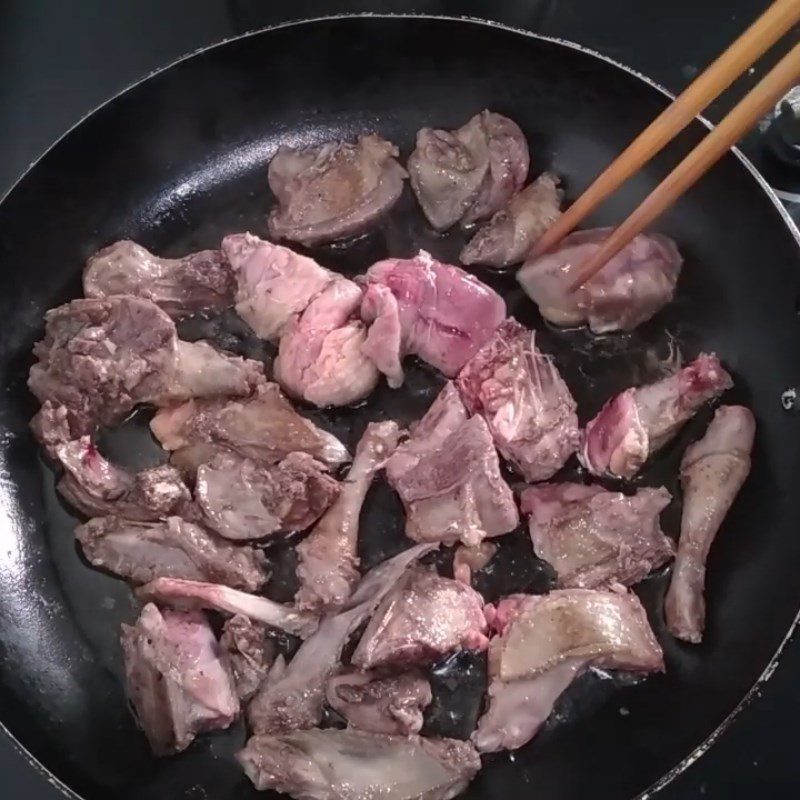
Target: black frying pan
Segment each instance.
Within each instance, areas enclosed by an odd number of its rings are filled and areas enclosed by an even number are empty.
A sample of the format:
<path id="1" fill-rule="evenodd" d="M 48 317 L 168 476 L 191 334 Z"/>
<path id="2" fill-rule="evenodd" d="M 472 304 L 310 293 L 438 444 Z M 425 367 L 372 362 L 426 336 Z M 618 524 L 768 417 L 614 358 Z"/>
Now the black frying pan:
<path id="1" fill-rule="evenodd" d="M 2 308 L 0 431 L 0 722 L 35 758 L 85 800 L 195 798 L 246 800 L 257 795 L 229 756 L 243 741 L 243 729 L 204 738 L 180 758 L 153 760 L 126 707 L 120 675 L 118 624 L 136 613 L 126 585 L 84 566 L 71 538 L 75 520 L 56 498 L 52 473 L 41 459 L 26 426 L 36 407 L 24 386 L 33 342 L 41 335 L 44 310 L 78 295 L 81 264 L 98 247 L 127 236 L 166 256 L 217 244 L 224 233 L 246 228 L 264 235 L 268 197 L 265 164 L 280 143 L 311 143 L 376 129 L 408 153 L 416 130 L 425 124 L 453 128 L 486 106 L 519 122 L 531 141 L 535 172 L 549 168 L 563 176 L 570 199 L 669 102 L 664 92 L 627 69 L 573 46 L 487 24 L 443 19 L 369 17 L 326 20 L 281 27 L 223 44 L 180 62 L 119 96 L 70 132 L 30 170 L 0 205 L 0 301 Z M 667 672 L 636 685 L 588 674 L 570 689 L 541 735 L 517 754 L 492 757 L 466 794 L 484 800 L 626 798 L 666 781 L 686 764 L 697 747 L 721 731 L 773 662 L 800 606 L 800 496 L 795 488 L 800 458 L 800 424 L 781 409 L 780 394 L 798 379 L 800 340 L 796 311 L 798 234 L 767 187 L 740 155 L 727 156 L 659 222 L 659 228 L 677 240 L 686 260 L 676 301 L 633 336 L 599 338 L 550 330 L 511 279 L 477 273 L 505 294 L 510 312 L 540 331 L 540 346 L 556 355 L 586 419 L 612 391 L 648 378 L 673 338 L 687 356 L 716 349 L 737 378 L 730 399 L 752 407 L 760 423 L 753 472 L 714 547 L 709 564 L 707 637 L 699 648 L 676 643 L 663 630 L 660 606 L 667 576 L 656 576 L 638 587 L 666 653 Z M 408 255 L 423 247 L 443 259 L 456 259 L 460 235 L 434 236 L 408 193 L 378 232 L 348 248 L 317 249 L 313 255 L 336 269 L 355 274 L 387 254 Z M 415 366 L 403 391 L 379 390 L 363 408 L 315 415 L 352 445 L 368 419 L 393 416 L 405 422 L 420 416 L 442 381 L 430 371 Z M 706 131 L 696 122 L 589 222 L 617 222 Z M 371 492 L 364 518 L 362 555 L 367 565 L 403 546 L 396 503 L 385 486 Z M 547 573 L 531 558 L 523 531 L 505 539 L 502 578 L 485 578 L 487 592 L 546 589 Z M 113 457 L 134 465 L 159 458 L 139 417 L 104 443 Z M 681 448 L 704 429 L 701 416 L 641 479 L 644 484 L 666 483 L 673 491 Z M 227 346 L 251 352 L 258 347 L 240 328 L 213 324 L 185 327 L 185 336 L 211 336 Z M 452 669 L 465 682 L 461 700 L 469 704 L 469 677 L 481 673 L 480 661 Z M 291 588 L 286 551 L 276 557 L 286 573 L 271 589 L 281 600 Z M 676 533 L 677 502 L 666 516 L 667 528 Z M 441 687 L 441 703 L 454 702 Z"/>

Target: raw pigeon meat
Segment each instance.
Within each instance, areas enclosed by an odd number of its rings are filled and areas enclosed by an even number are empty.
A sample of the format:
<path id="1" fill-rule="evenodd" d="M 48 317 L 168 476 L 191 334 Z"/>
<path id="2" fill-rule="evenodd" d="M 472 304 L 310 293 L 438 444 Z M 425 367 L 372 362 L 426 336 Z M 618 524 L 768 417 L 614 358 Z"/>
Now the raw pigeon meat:
<path id="1" fill-rule="evenodd" d="M 377 367 L 362 350 L 367 336 L 366 325 L 359 319 L 355 319 L 361 305 L 362 291 L 357 284 L 344 278 L 338 278 L 313 299 L 303 313 L 288 323 L 280 340 L 278 355 L 274 365 L 275 378 L 288 394 L 320 407 L 348 405 L 364 399 L 375 387 L 380 376 Z"/>
<path id="2" fill-rule="evenodd" d="M 202 612 L 161 611 L 152 603 L 144 607 L 135 626 L 122 625 L 121 637 L 128 694 L 137 718 L 155 755 L 167 755 L 185 750 L 199 733 L 228 728 L 239 713 L 239 703 L 227 662 L 208 622 Z"/>
<path id="3" fill-rule="evenodd" d="M 398 375 L 399 364 L 405 355 L 416 355 L 452 378 L 490 337 L 506 315 L 506 304 L 496 292 L 462 269 L 436 260 L 423 250 L 416 257 L 411 259 L 386 259 L 371 266 L 364 277 L 366 289 L 361 311 L 364 321 L 372 324 L 365 343 L 365 352 L 374 357 L 379 369 L 388 364 L 386 373 L 394 386 L 402 384 L 402 369 Z M 390 301 L 385 289 L 390 290 L 395 302 Z M 398 328 L 400 352 L 396 353 Z"/>
<path id="4" fill-rule="evenodd" d="M 265 679 L 275 658 L 275 648 L 273 642 L 267 638 L 267 626 L 241 615 L 237 615 L 225 621 L 220 643 L 227 653 L 238 697 L 243 702 L 248 702 L 258 690 Z"/>
<path id="5" fill-rule="evenodd" d="M 617 583 L 629 586 L 639 581 L 671 559 L 674 554 L 674 544 L 660 529 L 659 514 L 671 502 L 671 496 L 666 489 L 641 488 L 632 496 L 605 490 L 598 486 L 589 486 L 573 483 L 543 484 L 527 488 L 520 497 L 522 513 L 529 515 L 530 533 L 536 555 L 551 564 L 557 571 L 559 587 L 591 588 Z"/>
<path id="6" fill-rule="evenodd" d="M 416 665 L 429 665 L 457 648 L 484 650 L 488 645 L 486 620 L 483 613 L 483 599 L 477 592 L 459 581 L 443 577 L 427 568 L 410 569 L 386 596 L 370 621 L 351 658 L 351 663 L 362 670 L 393 666 Z"/>
<path id="7" fill-rule="evenodd" d="M 561 215 L 560 207 L 564 192 L 559 188 L 560 178 L 550 173 L 543 173 L 539 178 L 517 194 L 513 196 L 506 207 L 494 214 L 490 221 L 478 231 L 463 249 L 460 256 L 461 262 L 468 265 L 478 264 L 501 269 L 520 263 L 524 260 L 533 246 L 543 234 Z"/>
<path id="8" fill-rule="evenodd" d="M 273 666 L 265 683 L 249 705 L 247 714 L 251 728 L 257 733 L 270 733 L 317 726 L 321 721 L 328 678 L 339 668 L 342 651 L 350 636 L 372 613 L 401 577 L 408 567 L 424 555 L 434 549 L 436 545 L 417 545 L 380 564 L 365 575 L 352 595 L 342 608 L 323 617 L 316 632 L 306 640 L 288 664 L 280 656 Z"/>
<path id="9" fill-rule="evenodd" d="M 308 246 L 343 239 L 369 230 L 380 217 L 387 213 L 400 197 L 407 174 L 396 160 L 399 151 L 392 143 L 375 134 L 361 135 L 356 144 L 340 141 L 327 142 L 320 145 L 302 148 L 281 146 L 269 165 L 268 179 L 279 205 L 270 214 L 268 222 L 270 233 L 275 238 L 296 241 Z"/>
<path id="10" fill-rule="evenodd" d="M 464 790 L 482 765 L 476 751 L 468 742 L 412 736 L 385 736 L 354 730 L 315 729 L 272 735 L 254 735 L 237 757 L 257 790 L 276 790 L 301 800 L 372 800 L 379 797 L 383 800 L 449 800 Z"/>
<path id="11" fill-rule="evenodd" d="M 733 385 L 733 381 L 714 354 L 702 354 L 695 360 L 674 374 L 652 384 L 627 390 L 609 400 L 595 417 L 586 426 L 579 458 L 586 468 L 595 475 L 609 475 L 622 478 L 631 478 L 636 474 L 647 459 L 671 440 L 681 428 L 703 405 L 719 396 Z"/>
<path id="12" fill-rule="evenodd" d="M 484 568 L 491 560 L 497 551 L 497 544 L 485 541 L 480 544 L 472 547 L 460 545 L 456 548 L 453 560 L 453 573 L 455 579 L 467 585 L 471 585 L 473 574 Z"/>
<path id="13" fill-rule="evenodd" d="M 316 521 L 339 495 L 340 484 L 326 472 L 326 467 L 306 453 L 292 452 L 277 464 L 266 464 L 230 452 L 216 454 L 210 462 L 200 466 L 196 472 L 195 497 L 207 525 L 228 540 L 247 540 L 304 530 Z"/>
<path id="14" fill-rule="evenodd" d="M 221 248 L 229 260 L 237 282 L 236 297 L 236 311 L 260 338 L 276 341 L 292 317 L 301 313 L 318 294 L 336 278 L 335 274 L 319 265 L 312 259 L 281 246 L 260 239 L 248 233 L 226 235 Z"/>
<path id="15" fill-rule="evenodd" d="M 672 240 L 660 234 L 639 234 L 578 291 L 572 292 L 569 284 L 576 277 L 576 272 L 610 234 L 612 227 L 574 232 L 565 238 L 555 251 L 529 259 L 517 274 L 517 279 L 526 293 L 538 306 L 542 317 L 558 325 L 568 326 L 587 324 L 594 333 L 602 333 L 619 330 L 630 330 L 649 319 L 673 298 L 683 260 Z"/>
<path id="16" fill-rule="evenodd" d="M 549 715 L 557 699 L 576 676 L 589 666 L 640 672 L 663 671 L 663 654 L 649 625 L 643 606 L 635 595 L 621 591 L 569 589 L 536 596 L 517 595 L 500 602 L 496 609 L 486 608 L 500 634 L 492 639 L 489 650 L 489 705 L 472 738 L 479 752 L 490 752 L 521 747 L 533 737 Z"/>
<path id="17" fill-rule="evenodd" d="M 205 250 L 176 259 L 156 257 L 142 246 L 129 240 L 121 240 L 99 251 L 88 260 L 83 275 L 84 295 L 89 298 L 100 298 L 113 295 L 134 295 L 152 301 L 172 317 L 178 319 L 199 312 L 221 312 L 233 304 L 234 281 L 230 266 L 222 253 L 215 250 Z"/>
<path id="18" fill-rule="evenodd" d="M 348 669 L 332 677 L 328 683 L 326 696 L 329 705 L 346 719 L 350 727 L 381 734 L 409 735 L 419 733 L 423 724 L 423 711 L 433 700 L 429 681 L 421 672 L 411 671 L 398 674 L 384 674 L 373 672 L 364 672 Z"/>
<path id="19" fill-rule="evenodd" d="M 501 476 L 499 460 L 486 422 L 479 416 L 466 419 L 466 411 L 453 384 L 447 384 L 427 413 L 414 429 L 410 440 L 402 444 L 386 464 L 388 480 L 400 496 L 406 511 L 406 535 L 414 541 L 439 541 L 450 545 L 459 540 L 470 546 L 479 545 L 484 538 L 497 536 L 510 532 L 519 524 L 519 515 L 511 490 Z"/>
<path id="20" fill-rule="evenodd" d="M 411 185 L 428 220 L 437 231 L 444 231 L 459 221 L 466 226 L 487 218 L 504 207 L 513 195 L 521 189 L 527 177 L 530 161 L 528 146 L 524 135 L 515 122 L 499 114 L 484 110 L 472 118 L 462 127 L 452 131 L 424 128 L 417 132 L 416 147 L 407 162 Z"/>
<path id="21" fill-rule="evenodd" d="M 701 641 L 705 622 L 704 588 L 706 559 L 717 532 L 750 471 L 752 450 L 755 433 L 755 421 L 751 412 L 742 406 L 723 406 L 717 410 L 704 437 L 686 450 L 681 465 L 681 483 L 683 490 L 683 507 L 679 545 L 671 583 L 664 602 L 667 626 L 673 636 L 696 644 Z"/>
<path id="22" fill-rule="evenodd" d="M 281 392 L 277 384 L 267 383 L 258 386 L 253 396 L 240 400 L 196 400 L 159 411 L 151 422 L 151 431 L 166 450 L 176 451 L 202 444 L 200 464 L 208 460 L 210 453 L 207 444 L 215 445 L 220 449 L 230 449 L 246 457 L 267 463 L 277 463 L 293 452 L 305 452 L 328 466 L 335 467 L 349 461 L 349 453 L 340 441 L 297 413 Z"/>
<path id="23" fill-rule="evenodd" d="M 265 583 L 268 576 L 266 560 L 262 553 L 251 548 L 233 546 L 206 531 L 200 526 L 173 516 L 161 522 L 140 522 L 109 516 L 90 520 L 76 529 L 76 536 L 88 561 L 94 566 L 105 569 L 138 584 L 148 583 L 158 578 L 177 578 L 195 581 L 217 582 L 235 588 L 255 592 Z"/>
<path id="24" fill-rule="evenodd" d="M 557 472 L 577 448 L 580 441 L 575 401 L 550 356 L 543 354 L 535 347 L 535 335 L 510 317 L 499 326 L 492 339 L 465 365 L 457 380 L 459 391 L 470 414 L 480 414 L 486 421 L 499 452 L 529 481 L 545 480 Z"/>
<path id="25" fill-rule="evenodd" d="M 357 447 L 355 457 L 338 499 L 317 524 L 312 532 L 297 548 L 298 560 L 297 575 L 301 585 L 295 600 L 300 608 L 333 608 L 341 606 L 350 595 L 359 579 L 358 538 L 360 513 L 368 490 L 375 476 L 395 450 L 400 432 L 395 421 L 369 423 Z"/>

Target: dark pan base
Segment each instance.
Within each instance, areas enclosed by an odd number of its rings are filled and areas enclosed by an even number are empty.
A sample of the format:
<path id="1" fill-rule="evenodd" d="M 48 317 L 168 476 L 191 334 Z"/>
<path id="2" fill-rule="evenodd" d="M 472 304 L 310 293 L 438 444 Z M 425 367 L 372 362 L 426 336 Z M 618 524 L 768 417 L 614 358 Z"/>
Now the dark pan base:
<path id="1" fill-rule="evenodd" d="M 36 408 L 24 385 L 33 343 L 41 333 L 44 310 L 77 295 L 83 259 L 104 244 L 127 236 L 166 256 L 217 244 L 224 233 L 245 229 L 265 234 L 267 161 L 280 142 L 308 143 L 375 130 L 399 144 L 407 156 L 419 126 L 454 127 L 485 106 L 519 121 L 531 140 L 535 172 L 550 168 L 564 177 L 569 199 L 577 196 L 601 167 L 668 102 L 663 94 L 631 73 L 577 49 L 492 26 L 443 19 L 357 18 L 290 26 L 234 41 L 185 60 L 125 93 L 71 132 L 29 172 L 0 207 L 0 300 L 2 311 L 0 427 L 0 720 L 31 754 L 86 800 L 162 800 L 166 798 L 246 800 L 257 796 L 230 757 L 245 737 L 242 729 L 203 738 L 181 757 L 156 762 L 149 753 L 126 708 L 120 677 L 118 625 L 136 613 L 126 585 L 85 566 L 72 543 L 75 520 L 55 497 L 52 473 L 41 460 L 26 427 Z M 799 420 L 781 410 L 780 394 L 800 379 L 797 241 L 774 203 L 739 159 L 728 155 L 658 226 L 677 240 L 687 260 L 675 303 L 632 336 L 593 337 L 584 332 L 550 330 L 511 279 L 477 273 L 504 293 L 511 313 L 538 330 L 541 348 L 556 355 L 586 419 L 612 391 L 656 375 L 675 344 L 687 356 L 716 349 L 738 379 L 730 400 L 749 404 L 759 419 L 754 470 L 709 558 L 708 637 L 699 648 L 676 643 L 662 630 L 661 605 L 667 575 L 656 576 L 638 587 L 666 653 L 667 673 L 637 684 L 589 673 L 571 688 L 537 740 L 516 754 L 492 756 L 465 796 L 486 800 L 568 800 L 630 797 L 661 780 L 724 722 L 763 673 L 791 626 L 800 605 Z M 377 232 L 348 246 L 313 250 L 322 263 L 348 273 L 362 272 L 375 259 L 427 249 L 442 259 L 456 259 L 460 235 L 440 237 L 429 231 L 409 192 Z M 410 364 L 408 384 L 396 393 L 382 386 L 361 408 L 309 413 L 352 445 L 369 419 L 395 417 L 407 422 L 421 416 L 442 380 L 423 366 Z M 480 580 L 487 594 L 547 588 L 549 577 L 522 533 L 510 537 Z M 466 655 L 437 669 L 437 703 L 427 722 L 440 731 L 452 707 L 463 727 L 476 714 L 474 689 L 484 669 L 481 659 Z M 396 500 L 384 485 L 372 490 L 364 515 L 362 555 L 367 566 L 403 545 Z M 604 225 L 620 219 L 705 132 L 697 122 L 591 220 Z M 105 441 L 108 451 L 130 463 L 150 463 L 159 456 L 140 416 Z M 642 475 L 639 484 L 674 486 L 682 447 L 703 430 L 702 416 Z M 185 324 L 186 336 L 210 335 L 226 345 L 269 356 L 229 319 L 220 323 Z M 667 528 L 676 534 L 677 502 L 667 514 Z M 291 589 L 283 576 L 271 587 L 277 597 Z M 454 693 L 453 676 L 465 689 Z"/>

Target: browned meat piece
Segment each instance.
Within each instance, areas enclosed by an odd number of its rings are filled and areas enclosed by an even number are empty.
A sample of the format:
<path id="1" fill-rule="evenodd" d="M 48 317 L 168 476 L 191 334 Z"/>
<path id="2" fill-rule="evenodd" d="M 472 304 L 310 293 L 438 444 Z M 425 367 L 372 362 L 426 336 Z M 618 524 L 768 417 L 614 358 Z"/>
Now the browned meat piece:
<path id="1" fill-rule="evenodd" d="M 350 727 L 381 734 L 411 735 L 419 732 L 423 724 L 423 711 L 433 701 L 429 680 L 420 672 L 412 671 L 394 675 L 350 670 L 344 670 L 330 679 L 327 686 L 327 700 L 329 705 L 346 719 Z"/>
<path id="2" fill-rule="evenodd" d="M 528 488 L 521 494 L 521 511 L 529 516 L 530 533 L 536 555 L 551 564 L 557 572 L 559 586 L 589 588 L 617 583 L 629 586 L 639 581 L 671 559 L 675 550 L 672 540 L 665 536 L 660 527 L 659 514 L 670 504 L 671 496 L 666 489 L 641 488 L 632 496 L 605 490 L 598 486 L 588 486 L 572 483 L 542 484 Z"/>
<path id="3" fill-rule="evenodd" d="M 355 457 L 338 499 L 319 522 L 311 533 L 297 548 L 299 562 L 296 572 L 301 586 L 295 598 L 300 608 L 337 608 L 348 598 L 359 579 L 357 550 L 360 514 L 366 495 L 375 475 L 383 466 L 396 447 L 400 430 L 394 421 L 369 424 L 357 447 Z"/>
<path id="4" fill-rule="evenodd" d="M 210 462 L 198 467 L 194 494 L 207 524 L 223 537 L 233 540 L 247 540 L 305 530 L 318 519 L 338 496 L 340 491 L 340 484 L 328 474 L 324 465 L 305 453 L 291 453 L 277 464 L 263 464 L 230 452 L 215 455 Z"/>
<path id="5" fill-rule="evenodd" d="M 128 240 L 121 240 L 99 251 L 88 260 L 83 275 L 84 296 L 94 298 L 116 295 L 133 295 L 150 300 L 177 319 L 199 312 L 219 312 L 233 305 L 234 281 L 230 266 L 222 253 L 215 250 L 205 250 L 177 259 L 156 257 L 142 246 Z"/>
<path id="6" fill-rule="evenodd" d="M 511 120 L 499 114 L 484 110 L 455 131 L 424 128 L 417 133 L 416 148 L 409 158 L 407 164 L 412 188 L 429 222 L 438 231 L 446 230 L 458 222 L 469 225 L 489 217 L 504 207 L 513 195 L 522 188 L 527 177 L 530 160 L 527 142 L 520 128 Z"/>
<path id="7" fill-rule="evenodd" d="M 499 326 L 493 337 L 465 366 L 456 381 L 462 398 L 470 413 L 481 415 L 486 421 L 498 450 L 529 481 L 543 480 L 555 474 L 575 451 L 580 441 L 575 401 L 550 356 L 543 354 L 536 348 L 534 335 L 510 317 Z"/>
<path id="8" fill-rule="evenodd" d="M 453 561 L 453 571 L 455 579 L 467 585 L 471 585 L 473 574 L 486 566 L 494 556 L 498 549 L 496 544 L 484 541 L 480 544 L 472 547 L 460 545 L 456 548 Z"/>
<path id="9" fill-rule="evenodd" d="M 155 755 L 167 755 L 185 750 L 199 733 L 227 728 L 240 712 L 230 670 L 205 616 L 200 612 L 160 611 L 154 604 L 147 604 L 134 626 L 123 625 L 121 637 L 128 694 L 137 718 Z"/>
<path id="10" fill-rule="evenodd" d="M 396 160 L 399 151 L 393 144 L 375 134 L 361 135 L 356 144 L 334 141 L 315 146 L 300 148 L 281 146 L 269 165 L 268 180 L 279 204 L 270 214 L 268 223 L 271 236 L 299 242 L 308 246 L 337 240 L 365 232 L 396 203 L 402 192 L 406 172 Z"/>
<path id="11" fill-rule="evenodd" d="M 236 615 L 225 622 L 220 643 L 227 653 L 238 697 L 243 702 L 249 701 L 264 681 L 275 658 L 275 648 L 273 642 L 266 637 L 267 626 L 241 615 Z"/>
<path id="12" fill-rule="evenodd" d="M 681 483 L 683 490 L 683 507 L 679 545 L 671 583 L 665 601 L 666 625 L 673 635 L 688 642 L 697 643 L 701 642 L 705 621 L 704 593 L 706 560 L 711 546 L 722 523 L 750 471 L 752 450 L 755 433 L 755 421 L 751 412 L 743 406 L 723 406 L 717 410 L 705 436 L 686 450 L 681 465 Z"/>

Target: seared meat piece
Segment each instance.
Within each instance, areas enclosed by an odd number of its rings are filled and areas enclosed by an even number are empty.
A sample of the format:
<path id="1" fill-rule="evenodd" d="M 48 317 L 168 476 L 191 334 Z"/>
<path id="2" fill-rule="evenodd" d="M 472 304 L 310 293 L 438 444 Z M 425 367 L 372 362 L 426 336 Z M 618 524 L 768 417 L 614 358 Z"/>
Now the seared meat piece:
<path id="1" fill-rule="evenodd" d="M 225 621 L 220 643 L 227 653 L 238 697 L 243 702 L 249 701 L 264 681 L 275 658 L 275 648 L 273 642 L 266 637 L 267 626 L 241 615 L 237 615 Z"/>
<path id="2" fill-rule="evenodd" d="M 751 412 L 742 406 L 723 406 L 717 410 L 704 437 L 686 450 L 681 465 L 681 483 L 683 490 L 683 505 L 680 540 L 671 582 L 665 601 L 666 626 L 674 636 L 696 644 L 701 641 L 705 622 L 705 604 L 703 595 L 705 582 L 705 563 L 713 540 L 750 471 L 752 450 L 755 433 L 755 421 Z"/>
<path id="3" fill-rule="evenodd" d="M 365 346 L 367 354 L 377 354 L 376 363 L 380 369 L 385 368 L 393 386 L 402 383 L 402 370 L 398 375 L 398 366 L 404 355 L 413 354 L 440 370 L 449 377 L 455 376 L 461 368 L 489 338 L 506 315 L 505 303 L 496 292 L 462 269 L 435 260 L 423 250 L 414 259 L 386 259 L 371 266 L 364 277 L 367 288 L 361 311 L 365 322 L 372 323 Z M 400 353 L 395 353 L 398 326 L 400 331 Z M 392 303 L 386 295 L 385 289 L 389 290 L 396 302 Z"/>
<path id="4" fill-rule="evenodd" d="M 534 335 L 510 317 L 500 325 L 494 335 L 464 367 L 457 380 L 459 391 L 469 412 L 480 415 L 486 420 L 498 450 L 529 481 L 543 480 L 555 474 L 578 447 L 580 440 L 575 401 L 551 358 L 536 348 Z"/>
<path id="5" fill-rule="evenodd" d="M 247 713 L 251 728 L 257 733 L 267 733 L 314 727 L 320 723 L 324 704 L 327 681 L 340 665 L 342 651 L 352 633 L 366 620 L 411 564 L 436 547 L 431 545 L 418 545 L 407 550 L 377 566 L 364 576 L 353 594 L 341 609 L 323 617 L 316 632 L 303 643 L 288 665 L 279 656 L 264 684 L 249 706 Z"/>
<path id="6" fill-rule="evenodd" d="M 135 626 L 122 625 L 121 637 L 128 694 L 138 720 L 155 754 L 161 756 L 179 752 L 187 748 L 198 733 L 227 728 L 238 715 L 239 707 L 230 670 L 208 622 L 202 612 L 160 611 L 155 605 L 149 604 L 144 607 Z"/>
<path id="7" fill-rule="evenodd" d="M 493 543 L 484 541 L 478 545 L 470 547 L 461 544 L 456 548 L 453 561 L 453 571 L 455 579 L 469 586 L 472 580 L 473 573 L 483 569 L 493 557 L 497 551 L 497 545 Z"/>
<path id="8" fill-rule="evenodd" d="M 232 546 L 197 525 L 173 516 L 161 522 L 141 522 L 109 516 L 93 519 L 75 529 L 76 536 L 88 561 L 94 566 L 105 569 L 137 584 L 149 583 L 157 578 L 178 578 L 187 580 L 216 582 L 247 591 L 256 591 L 265 583 L 268 576 L 266 560 L 262 553 L 251 548 Z"/>
<path id="9" fill-rule="evenodd" d="M 670 441 L 687 421 L 707 402 L 716 398 L 734 384 L 715 354 L 701 354 L 698 358 L 673 375 L 646 386 L 629 389 L 609 400 L 585 429 L 579 459 L 594 475 L 608 475 L 624 478 L 632 478 L 649 457 Z"/>
<path id="10" fill-rule="evenodd" d="M 412 671 L 394 675 L 350 670 L 344 670 L 329 680 L 327 687 L 327 700 L 329 705 L 346 719 L 350 727 L 382 734 L 412 735 L 419 732 L 423 724 L 423 711 L 433 701 L 429 680 L 420 672 Z"/>
<path id="11" fill-rule="evenodd" d="M 356 144 L 334 141 L 315 146 L 300 148 L 281 146 L 269 165 L 268 178 L 270 187 L 278 201 L 278 207 L 271 212 L 268 222 L 272 237 L 293 240 L 309 246 L 341 239 L 365 232 L 396 203 L 402 192 L 406 172 L 396 160 L 399 151 L 392 143 L 375 134 L 361 135 Z"/>
<path id="12" fill-rule="evenodd" d="M 202 454 L 205 460 L 209 453 L 208 444 L 235 451 L 243 456 L 267 463 L 279 462 L 292 452 L 303 452 L 330 466 L 337 466 L 349 460 L 346 448 L 333 436 L 298 414 L 282 394 L 277 384 L 267 383 L 259 385 L 253 396 L 240 400 L 213 400 L 191 401 L 175 407 L 159 411 L 151 422 L 151 430 L 164 448 L 171 451 L 177 451 L 203 442 Z"/>
<path id="13" fill-rule="evenodd" d="M 469 265 L 477 264 L 502 269 L 522 262 L 536 242 L 561 214 L 560 207 L 564 192 L 559 188 L 560 178 L 550 173 L 544 173 L 531 184 L 513 197 L 503 209 L 496 212 L 489 222 L 477 232 L 461 252 L 460 259 L 462 263 Z"/>
<path id="14" fill-rule="evenodd" d="M 338 499 L 322 518 L 311 533 L 297 548 L 298 559 L 297 574 L 301 586 L 295 599 L 300 608 L 337 608 L 348 598 L 359 579 L 357 550 L 360 513 L 368 490 L 377 471 L 381 469 L 397 445 L 400 430 L 394 421 L 369 423 L 357 447 L 355 457 Z"/>
<path id="15" fill-rule="evenodd" d="M 278 356 L 274 365 L 274 376 L 287 393 L 319 407 L 348 405 L 364 399 L 375 387 L 379 377 L 378 369 L 362 350 L 367 334 L 363 321 L 354 318 L 361 305 L 362 291 L 357 284 L 344 278 L 338 278 L 313 299 L 303 313 L 288 323 L 280 340 Z"/>
<path id="16" fill-rule="evenodd" d="M 606 491 L 600 487 L 569 483 L 543 484 L 527 488 L 521 495 L 522 514 L 529 514 L 530 533 L 536 555 L 551 564 L 557 572 L 559 586 L 589 588 L 618 583 L 629 586 L 639 581 L 671 559 L 674 554 L 674 543 L 660 530 L 659 513 L 670 504 L 671 496 L 666 489 L 641 488 L 632 496 Z"/>
<path id="17" fill-rule="evenodd" d="M 649 625 L 644 608 L 633 593 L 581 589 L 555 590 L 548 595 L 532 596 L 519 595 L 501 601 L 496 609 L 487 608 L 487 617 L 492 616 L 500 635 L 492 639 L 489 650 L 490 698 L 489 706 L 472 738 L 479 751 L 489 752 L 520 747 L 531 739 L 548 716 L 557 698 L 575 677 L 588 666 L 643 672 L 663 670 L 663 654 Z"/>
<path id="18" fill-rule="evenodd" d="M 259 539 L 268 536 L 305 530 L 318 519 L 339 495 L 341 485 L 325 471 L 326 467 L 307 453 L 291 453 L 277 464 L 265 464 L 231 453 L 220 453 L 198 468 L 194 494 L 208 525 L 223 537 L 233 540 Z"/>
<path id="19" fill-rule="evenodd" d="M 654 315 L 673 298 L 683 260 L 672 240 L 659 234 L 640 234 L 607 263 L 597 274 L 575 292 L 571 291 L 570 284 L 583 263 L 597 250 L 613 229 L 580 230 L 564 238 L 555 251 L 530 259 L 517 274 L 517 279 L 526 293 L 538 306 L 542 317 L 558 325 L 573 326 L 587 323 L 593 332 L 601 333 L 619 330 L 631 330 Z"/>
<path id="20" fill-rule="evenodd" d="M 105 297 L 112 295 L 133 295 L 150 300 L 176 319 L 203 311 L 219 313 L 233 304 L 234 281 L 230 266 L 223 254 L 215 250 L 205 250 L 177 259 L 156 257 L 142 246 L 128 240 L 121 240 L 99 251 L 88 260 L 83 275 L 84 296 L 91 298 Z"/>
<path id="21" fill-rule="evenodd" d="M 488 644 L 486 620 L 483 613 L 483 598 L 476 592 L 459 581 L 443 577 L 428 569 L 420 568 L 408 571 L 385 597 L 370 621 L 351 659 L 351 663 L 362 670 L 382 667 L 415 664 L 425 665 L 433 663 L 448 653 L 460 648 L 484 650 Z"/>
<path id="22" fill-rule="evenodd" d="M 276 341 L 291 318 L 305 309 L 314 297 L 333 281 L 336 275 L 318 264 L 312 259 L 294 252 L 288 248 L 270 243 L 248 233 L 227 235 L 222 243 L 222 249 L 229 260 L 237 281 L 236 300 L 236 311 L 260 338 Z"/>
<path id="23" fill-rule="evenodd" d="M 464 790 L 481 766 L 479 755 L 468 742 L 420 737 L 384 736 L 353 730 L 316 729 L 281 734 L 253 736 L 237 757 L 257 790 L 276 790 L 302 800 L 373 800 L 377 797 L 387 800 L 449 800 Z"/>
<path id="24" fill-rule="evenodd" d="M 436 230 L 443 231 L 460 221 L 466 226 L 487 218 L 504 207 L 513 195 L 522 188 L 527 177 L 530 160 L 527 142 L 520 128 L 511 120 L 499 114 L 484 110 L 472 118 L 462 127 L 453 131 L 424 128 L 417 133 L 416 146 L 407 163 L 411 185 L 426 216 Z"/>

